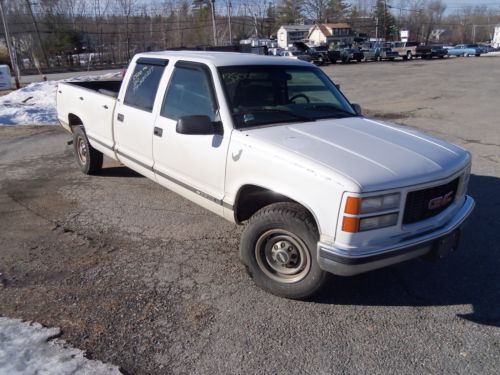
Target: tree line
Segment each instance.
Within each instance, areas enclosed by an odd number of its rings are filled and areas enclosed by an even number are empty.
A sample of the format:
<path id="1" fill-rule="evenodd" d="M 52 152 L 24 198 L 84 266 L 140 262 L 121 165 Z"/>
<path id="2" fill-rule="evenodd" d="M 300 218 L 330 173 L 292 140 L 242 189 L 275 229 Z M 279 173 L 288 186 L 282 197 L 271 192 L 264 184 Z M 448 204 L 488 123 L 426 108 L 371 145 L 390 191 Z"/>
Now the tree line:
<path id="1" fill-rule="evenodd" d="M 239 40 L 253 37 L 268 38 L 274 36 L 282 24 L 348 22 L 361 37 L 376 37 L 397 40 L 401 29 L 409 30 L 411 39 L 426 42 L 439 38 L 442 43 L 489 41 L 494 25 L 500 22 L 500 11 L 485 6 L 463 7 L 446 12 L 446 6 L 442 0 L 273 0 L 266 1 L 248 0 L 40 0 L 35 3 L 28 0 L 1 0 L 3 4 L 6 22 L 9 28 L 12 41 L 21 69 L 60 67 L 101 64 L 114 65 L 126 64 L 135 53 L 146 51 L 163 50 L 170 48 L 238 44 Z M 2 24 L 0 35 L 0 63 L 8 61 Z"/>

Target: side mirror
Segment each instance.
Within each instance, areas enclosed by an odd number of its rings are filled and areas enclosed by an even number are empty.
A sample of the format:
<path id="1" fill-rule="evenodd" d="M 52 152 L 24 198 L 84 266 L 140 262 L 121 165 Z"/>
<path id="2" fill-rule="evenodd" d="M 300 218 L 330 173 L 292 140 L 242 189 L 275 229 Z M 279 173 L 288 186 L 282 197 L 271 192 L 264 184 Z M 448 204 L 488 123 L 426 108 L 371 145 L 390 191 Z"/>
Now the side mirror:
<path id="1" fill-rule="evenodd" d="M 216 133 L 214 125 L 209 117 L 205 115 L 195 115 L 191 116 L 185 116 L 178 119 L 176 127 L 176 132 L 181 134 L 192 135 L 211 135 Z"/>
<path id="2" fill-rule="evenodd" d="M 358 116 L 362 116 L 362 109 L 360 105 L 358 104 L 351 104 L 352 107 L 355 111 Z"/>
<path id="3" fill-rule="evenodd" d="M 334 84 L 337 89 L 340 90 L 340 84 Z"/>

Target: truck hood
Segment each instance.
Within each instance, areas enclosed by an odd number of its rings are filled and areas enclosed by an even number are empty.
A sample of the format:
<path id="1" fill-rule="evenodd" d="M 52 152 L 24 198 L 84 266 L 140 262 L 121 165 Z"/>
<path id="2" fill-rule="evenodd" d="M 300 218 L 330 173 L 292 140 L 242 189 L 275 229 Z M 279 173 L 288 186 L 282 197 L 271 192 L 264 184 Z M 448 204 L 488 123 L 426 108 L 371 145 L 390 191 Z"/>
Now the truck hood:
<path id="1" fill-rule="evenodd" d="M 465 167 L 471 159 L 468 152 L 457 146 L 410 129 L 392 125 L 360 117 L 322 120 L 313 122 L 265 127 L 245 131 L 250 138 L 272 145 L 292 154 L 291 158 L 297 157 L 307 164 L 317 163 L 349 179 L 360 187 L 360 191 L 377 191 L 419 184 L 447 177 Z"/>

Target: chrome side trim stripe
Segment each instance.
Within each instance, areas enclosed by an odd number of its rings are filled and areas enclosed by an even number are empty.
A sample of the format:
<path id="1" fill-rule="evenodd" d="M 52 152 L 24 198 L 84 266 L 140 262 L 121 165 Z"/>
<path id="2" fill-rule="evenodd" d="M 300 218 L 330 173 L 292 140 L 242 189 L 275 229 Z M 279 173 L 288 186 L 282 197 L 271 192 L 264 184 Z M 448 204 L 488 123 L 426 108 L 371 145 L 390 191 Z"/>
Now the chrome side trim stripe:
<path id="1" fill-rule="evenodd" d="M 87 138 L 93 141 L 94 142 L 95 142 L 109 150 L 114 151 L 113 147 L 111 147 L 100 141 L 91 136 L 90 137 L 87 133 Z"/>
<path id="2" fill-rule="evenodd" d="M 136 164 L 144 168 L 149 170 L 173 183 L 182 187 L 190 191 L 195 193 L 200 196 L 211 201 L 228 209 L 233 210 L 233 206 L 225 202 L 195 188 L 164 173 L 137 160 L 129 156 L 117 149 L 116 152 L 120 155 L 126 158 Z"/>

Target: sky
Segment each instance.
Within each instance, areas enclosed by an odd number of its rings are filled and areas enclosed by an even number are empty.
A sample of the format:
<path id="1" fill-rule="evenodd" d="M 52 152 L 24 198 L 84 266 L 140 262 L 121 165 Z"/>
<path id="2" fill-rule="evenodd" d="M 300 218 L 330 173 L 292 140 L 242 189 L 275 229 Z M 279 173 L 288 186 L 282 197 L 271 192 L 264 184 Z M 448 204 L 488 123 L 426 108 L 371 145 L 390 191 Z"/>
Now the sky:
<path id="1" fill-rule="evenodd" d="M 491 7 L 498 8 L 500 9 L 500 0 L 441 0 L 446 4 L 448 8 L 453 9 L 461 8 L 469 6 L 473 6 L 484 5 Z M 402 2 L 404 6 L 405 1 L 397 0 L 388 0 L 391 4 L 399 6 Z M 355 4 L 359 2 L 359 0 L 348 0 L 349 3 Z M 370 3 L 370 0 L 365 2 Z"/>

